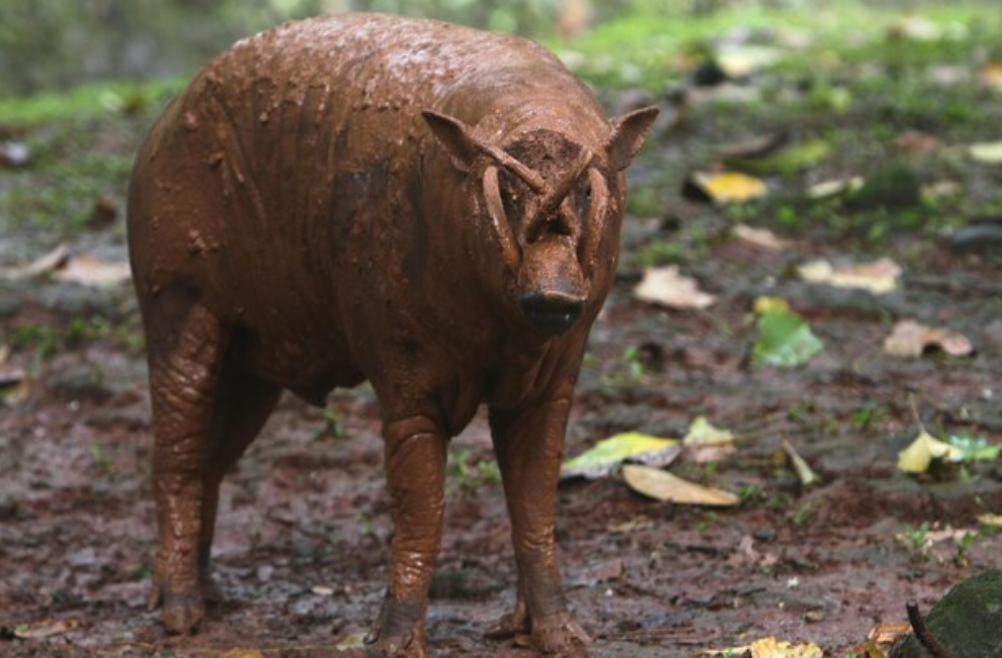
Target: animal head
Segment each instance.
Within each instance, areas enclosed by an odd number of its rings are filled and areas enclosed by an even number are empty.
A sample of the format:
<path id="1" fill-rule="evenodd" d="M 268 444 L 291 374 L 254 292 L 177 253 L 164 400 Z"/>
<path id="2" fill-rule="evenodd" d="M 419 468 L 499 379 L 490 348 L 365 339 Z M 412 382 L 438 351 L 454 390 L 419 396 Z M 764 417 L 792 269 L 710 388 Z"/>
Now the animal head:
<path id="1" fill-rule="evenodd" d="M 562 134 L 548 129 L 525 133 L 502 146 L 477 137 L 472 129 L 456 118 L 430 111 L 422 114 L 437 140 L 449 156 L 454 167 L 465 175 L 474 200 L 474 212 L 487 221 L 495 235 L 508 275 L 507 286 L 528 323 L 545 338 L 561 335 L 573 326 L 584 310 L 597 277 L 609 278 L 616 255 L 603 252 L 604 239 L 611 230 L 617 238 L 624 201 L 621 173 L 630 165 L 659 110 L 645 107 L 612 121 L 610 135 L 598 153 Z"/>

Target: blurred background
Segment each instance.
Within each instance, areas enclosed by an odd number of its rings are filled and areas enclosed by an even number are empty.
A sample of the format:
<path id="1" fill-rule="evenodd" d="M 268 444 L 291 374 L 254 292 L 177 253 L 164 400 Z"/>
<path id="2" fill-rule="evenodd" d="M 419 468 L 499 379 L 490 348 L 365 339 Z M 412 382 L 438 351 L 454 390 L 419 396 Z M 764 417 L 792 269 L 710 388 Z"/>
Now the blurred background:
<path id="1" fill-rule="evenodd" d="M 618 0 L 598 2 L 591 0 L 73 0 L 4 0 L 0 5 L 0 96 L 58 89 L 84 82 L 112 79 L 141 80 L 190 73 L 213 54 L 240 37 L 254 33 L 282 21 L 313 15 L 349 11 L 373 11 L 432 17 L 478 27 L 524 34 L 540 38 L 574 38 L 590 25 L 625 15 L 661 13 L 680 16 L 709 12 L 727 0 Z M 768 4 L 804 4 L 780 0 Z"/>

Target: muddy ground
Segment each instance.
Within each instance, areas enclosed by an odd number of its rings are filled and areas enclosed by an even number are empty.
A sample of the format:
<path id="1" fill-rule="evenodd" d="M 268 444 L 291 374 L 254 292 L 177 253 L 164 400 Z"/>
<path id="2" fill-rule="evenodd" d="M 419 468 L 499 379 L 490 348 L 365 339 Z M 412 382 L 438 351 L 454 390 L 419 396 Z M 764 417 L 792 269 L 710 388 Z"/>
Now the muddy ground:
<path id="1" fill-rule="evenodd" d="M 595 656 L 691 656 L 704 649 L 739 646 L 761 637 L 816 642 L 832 657 L 859 651 L 873 627 L 905 621 L 905 603 L 914 598 L 926 609 L 954 583 L 1000 562 L 1002 537 L 979 524 L 978 516 L 1002 511 L 1002 465 L 999 461 L 946 466 L 930 475 L 907 476 L 896 469 L 898 453 L 919 434 L 919 421 L 939 436 L 966 433 L 1002 443 L 1002 283 L 996 242 L 973 252 L 942 231 L 892 230 L 878 240 L 862 239 L 856 225 L 776 222 L 778 210 L 767 202 L 739 214 L 682 198 L 681 180 L 709 145 L 782 125 L 809 133 L 822 120 L 815 116 L 758 118 L 753 126 L 728 123 L 741 110 L 695 110 L 679 126 L 663 126 L 636 169 L 635 184 L 656 188 L 657 204 L 633 212 L 624 230 L 624 255 L 617 285 L 592 333 L 568 438 L 567 454 L 578 454 L 600 439 L 628 429 L 679 438 L 698 414 L 738 434 L 737 454 L 713 464 L 675 463 L 673 473 L 741 494 L 740 506 L 715 510 L 651 501 L 631 492 L 618 478 L 566 482 L 559 492 L 559 533 L 568 601 L 594 640 Z M 377 403 L 369 387 L 333 393 L 324 412 L 288 396 L 224 486 L 215 551 L 215 576 L 222 596 L 196 638 L 168 637 L 145 606 L 154 542 L 154 513 L 149 481 L 150 421 L 137 312 L 129 284 L 107 288 L 11 277 L 0 280 L 0 323 L 9 351 L 0 367 L 7 380 L 0 419 L 0 656 L 281 656 L 333 656 L 367 629 L 382 597 L 390 525 L 382 475 Z M 482 632 L 513 605 L 515 576 L 500 485 L 494 475 L 487 424 L 480 416 L 452 445 L 447 526 L 427 620 L 433 656 L 532 656 L 525 648 L 482 640 Z M 755 367 L 748 354 L 757 333 L 751 304 L 765 294 L 785 298 L 809 323 L 826 348 L 805 366 L 791 369 Z M 905 269 L 897 290 L 883 295 L 806 283 L 793 274 L 795 265 L 816 258 L 866 260 L 888 255 Z M 645 266 L 663 245 L 675 246 L 669 257 L 718 300 L 706 310 L 670 310 L 638 302 L 632 292 Z M 974 344 L 973 356 L 890 357 L 881 348 L 895 321 L 909 318 L 963 332 Z M 124 260 L 121 172 L 102 191 L 116 212 L 71 234 L 72 252 Z M 154 114 L 155 106 L 125 120 L 87 119 L 87 147 L 127 155 Z M 65 237 L 58 231 L 9 223 L 0 266 L 22 265 Z M 39 162 L 65 148 L 60 128 L 14 126 L 5 138 L 30 141 Z M 951 159 L 949 171 L 982 198 L 998 199 L 999 174 Z M 753 245 L 731 232 L 738 220 L 779 230 L 792 242 L 779 250 Z M 777 452 L 789 440 L 822 478 L 805 489 Z M 865 155 L 826 163 L 813 180 L 877 168 Z M 804 188 L 804 174 L 770 181 L 774 189 Z M 947 164 L 919 169 L 924 183 L 936 183 Z M 950 129 L 928 121 L 920 127 L 947 143 Z M 636 94 L 608 92 L 609 106 L 634 102 Z M 892 124 L 888 142 L 911 126 Z M 17 183 L 9 171 L 0 191 Z M 678 107 L 656 95 L 669 113 Z"/>

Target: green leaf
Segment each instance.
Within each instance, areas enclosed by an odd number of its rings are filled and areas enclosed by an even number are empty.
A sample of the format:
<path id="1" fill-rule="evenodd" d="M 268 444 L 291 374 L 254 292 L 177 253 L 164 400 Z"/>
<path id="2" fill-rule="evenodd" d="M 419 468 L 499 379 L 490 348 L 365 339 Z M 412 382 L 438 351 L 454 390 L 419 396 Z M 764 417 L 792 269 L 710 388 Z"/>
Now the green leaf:
<path id="1" fill-rule="evenodd" d="M 949 435 L 946 442 L 960 451 L 960 459 L 965 462 L 976 461 L 992 461 L 999 458 L 1002 453 L 1002 445 L 992 445 L 985 438 L 968 435 Z"/>
<path id="2" fill-rule="evenodd" d="M 600 441 L 591 449 L 564 463 L 561 468 L 561 478 L 582 477 L 592 479 L 604 477 L 610 474 L 626 459 L 664 466 L 674 459 L 680 450 L 677 440 L 652 436 L 636 432 L 626 432 Z"/>
<path id="3" fill-rule="evenodd" d="M 770 366 L 788 368 L 796 367 L 804 364 L 824 349 L 824 345 L 812 332 L 807 322 L 799 315 L 791 311 L 773 311 L 761 315 L 758 321 L 759 336 L 752 349 L 752 360 L 755 366 Z"/>
<path id="4" fill-rule="evenodd" d="M 818 139 L 805 142 L 782 150 L 774 154 L 758 158 L 739 158 L 727 159 L 727 164 L 737 169 L 759 174 L 791 174 L 813 166 L 827 157 L 831 152 L 831 147 L 827 142 Z"/>

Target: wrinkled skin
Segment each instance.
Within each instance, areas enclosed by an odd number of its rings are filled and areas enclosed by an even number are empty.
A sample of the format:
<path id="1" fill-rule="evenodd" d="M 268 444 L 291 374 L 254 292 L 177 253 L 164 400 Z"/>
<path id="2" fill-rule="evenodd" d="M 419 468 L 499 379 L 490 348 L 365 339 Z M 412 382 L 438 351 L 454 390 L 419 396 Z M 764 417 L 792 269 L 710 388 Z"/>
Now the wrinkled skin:
<path id="1" fill-rule="evenodd" d="M 129 249 L 147 337 L 155 438 L 153 478 L 158 514 L 159 544 L 151 604 L 160 606 L 170 632 L 193 633 L 202 619 L 220 481 L 258 432 L 285 388 L 319 406 L 333 388 L 370 380 L 380 400 L 387 477 L 395 529 L 386 599 L 366 649 L 373 656 L 426 656 L 424 622 L 431 574 L 442 531 L 447 441 L 466 427 L 480 404 L 486 402 L 510 516 L 519 577 L 517 609 L 491 632 L 495 638 L 525 632 L 543 654 L 585 655 L 587 636 L 571 618 L 562 594 L 554 532 L 554 501 L 567 418 L 588 331 L 612 283 L 625 194 L 624 174 L 657 111 L 643 109 L 609 123 L 590 93 L 547 51 L 527 41 L 433 22 L 361 14 L 292 23 L 237 44 L 208 65 L 156 123 L 137 157 L 129 197 Z"/>

